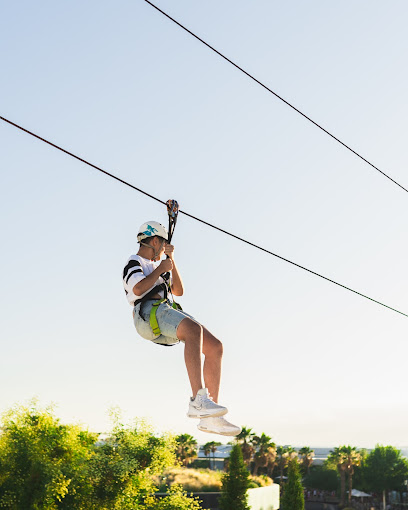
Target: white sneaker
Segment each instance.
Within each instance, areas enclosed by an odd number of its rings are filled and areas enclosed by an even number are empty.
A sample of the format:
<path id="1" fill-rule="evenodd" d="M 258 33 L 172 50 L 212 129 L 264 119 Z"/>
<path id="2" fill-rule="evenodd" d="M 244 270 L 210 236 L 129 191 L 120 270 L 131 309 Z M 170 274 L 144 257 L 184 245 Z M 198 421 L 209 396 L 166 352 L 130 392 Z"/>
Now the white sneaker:
<path id="1" fill-rule="evenodd" d="M 221 416 L 222 417 L 214 417 L 202 418 L 199 423 L 197 427 L 201 431 L 209 433 L 213 433 L 226 436 L 234 436 L 238 435 L 241 431 L 241 427 L 234 425 Z"/>
<path id="2" fill-rule="evenodd" d="M 227 408 L 220 405 L 216 404 L 213 400 L 209 395 L 207 388 L 201 388 L 197 393 L 196 397 L 190 399 L 189 407 L 187 415 L 190 418 L 196 418 L 198 419 L 207 417 L 222 416 L 228 412 Z"/>

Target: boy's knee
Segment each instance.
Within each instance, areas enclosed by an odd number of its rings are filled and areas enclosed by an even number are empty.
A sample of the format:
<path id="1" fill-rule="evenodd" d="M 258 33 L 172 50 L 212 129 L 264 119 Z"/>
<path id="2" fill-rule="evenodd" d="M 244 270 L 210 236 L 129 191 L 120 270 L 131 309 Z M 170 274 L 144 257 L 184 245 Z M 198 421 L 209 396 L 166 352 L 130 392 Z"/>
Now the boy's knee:
<path id="1" fill-rule="evenodd" d="M 221 358 L 223 355 L 223 346 L 222 342 L 213 336 L 211 335 L 210 339 L 209 337 L 205 338 L 203 351 L 206 356 L 216 357 L 217 358 Z"/>
<path id="2" fill-rule="evenodd" d="M 214 340 L 216 340 L 213 347 L 214 350 L 217 355 L 217 356 L 221 357 L 223 354 L 223 345 L 221 341 L 217 339 Z"/>
<path id="3" fill-rule="evenodd" d="M 180 340 L 194 340 L 201 341 L 202 333 L 203 329 L 201 325 L 194 321 L 188 318 L 182 320 L 177 329 L 177 335 Z"/>

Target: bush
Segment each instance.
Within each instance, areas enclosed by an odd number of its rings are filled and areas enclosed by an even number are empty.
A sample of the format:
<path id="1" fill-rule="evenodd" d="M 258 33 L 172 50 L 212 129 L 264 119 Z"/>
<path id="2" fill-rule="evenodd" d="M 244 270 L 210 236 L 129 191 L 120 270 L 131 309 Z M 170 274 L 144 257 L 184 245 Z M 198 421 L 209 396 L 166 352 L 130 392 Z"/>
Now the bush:
<path id="1" fill-rule="evenodd" d="M 2 421 L 3 432 L 0 436 L 0 507 L 15 510 L 34 508 L 40 510 L 91 508 L 88 503 L 93 491 L 87 468 L 95 454 L 93 448 L 98 436 L 73 425 L 63 425 L 53 414 L 52 408 L 41 409 L 34 400 L 28 407 L 20 406 L 14 408 L 5 414 Z"/>
<path id="2" fill-rule="evenodd" d="M 261 475 L 257 476 L 250 475 L 250 484 L 253 484 L 254 486 L 253 488 L 269 486 L 273 484 L 273 480 L 269 477 L 265 475 Z M 253 487 L 250 487 L 248 488 L 252 488 Z"/>
<path id="3" fill-rule="evenodd" d="M 307 488 L 333 491 L 337 490 L 338 486 L 338 477 L 336 469 L 330 469 L 323 465 L 318 465 L 316 466 L 312 466 L 310 470 L 308 476 L 307 474 L 304 480 L 304 484 Z"/>
<path id="4" fill-rule="evenodd" d="M 158 487 L 160 492 L 166 492 L 167 486 L 180 485 L 188 492 L 219 492 L 221 489 L 221 482 L 222 472 L 214 471 L 207 469 L 202 469 L 184 468 L 180 467 L 178 468 L 172 468 L 165 470 L 161 476 L 154 479 L 157 487 Z"/>
<path id="5" fill-rule="evenodd" d="M 210 460 L 208 459 L 195 459 L 189 466 L 189 467 L 197 469 L 209 469 L 210 467 Z"/>
<path id="6" fill-rule="evenodd" d="M 168 496 L 160 499 L 149 497 L 145 502 L 145 506 L 146 510 L 201 510 L 201 506 L 197 499 L 198 498 L 189 497 L 182 487 L 176 484 L 170 488 Z"/>
<path id="7" fill-rule="evenodd" d="M 155 493 L 152 475 L 161 473 L 164 468 L 175 464 L 175 446 L 173 438 L 165 435 L 157 437 L 145 423 L 139 422 L 127 427 L 117 421 L 109 437 L 103 442 L 97 443 L 98 434 L 92 434 L 76 425 L 64 425 L 54 416 L 51 408 L 41 409 L 34 401 L 29 407 L 19 406 L 5 414 L 2 421 L 3 432 L 0 436 L 0 507 L 9 510 L 110 510 L 145 509 L 144 500 Z M 181 498 L 179 493 L 174 493 L 173 499 Z"/>

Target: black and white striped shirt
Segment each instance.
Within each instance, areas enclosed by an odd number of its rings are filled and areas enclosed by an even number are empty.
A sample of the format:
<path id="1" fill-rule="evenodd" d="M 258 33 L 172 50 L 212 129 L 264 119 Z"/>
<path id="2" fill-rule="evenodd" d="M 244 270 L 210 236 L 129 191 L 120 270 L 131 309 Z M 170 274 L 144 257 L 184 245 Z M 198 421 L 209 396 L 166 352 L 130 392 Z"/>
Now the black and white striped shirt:
<path id="1" fill-rule="evenodd" d="M 135 301 L 140 299 L 148 293 L 155 286 L 164 283 L 164 278 L 159 277 L 152 287 L 143 294 L 139 296 L 135 295 L 133 291 L 134 286 L 155 270 L 160 265 L 160 261 L 155 262 L 137 255 L 132 255 L 129 259 L 123 271 L 123 283 L 128 302 L 133 306 Z M 157 293 L 163 297 L 164 297 L 164 291 Z"/>

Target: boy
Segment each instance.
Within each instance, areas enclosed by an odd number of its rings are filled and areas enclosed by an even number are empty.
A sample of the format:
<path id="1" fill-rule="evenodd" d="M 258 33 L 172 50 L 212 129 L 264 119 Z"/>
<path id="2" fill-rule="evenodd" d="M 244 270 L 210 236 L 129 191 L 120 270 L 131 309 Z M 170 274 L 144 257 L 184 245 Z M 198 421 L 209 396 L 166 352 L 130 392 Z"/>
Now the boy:
<path id="1" fill-rule="evenodd" d="M 140 227 L 137 237 L 140 246 L 137 255 L 131 255 L 123 272 L 123 282 L 128 301 L 134 308 L 133 314 L 136 330 L 144 338 L 160 345 L 169 346 L 181 342 L 185 344 L 184 357 L 193 395 L 190 399 L 187 417 L 199 419 L 198 429 L 205 432 L 234 436 L 240 434 L 241 428 L 228 422 L 223 416 L 229 411 L 225 407 L 218 404 L 223 347 L 221 342 L 191 316 L 177 308 L 170 294 L 181 297 L 184 292 L 183 283 L 174 259 L 174 246 L 168 243 L 168 233 L 164 226 L 155 221 L 149 221 Z M 204 365 L 202 365 L 202 355 L 204 355 Z M 161 261 L 163 255 L 168 257 Z"/>

